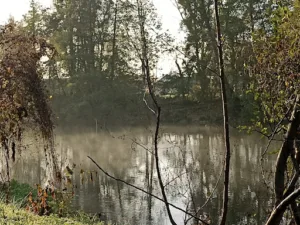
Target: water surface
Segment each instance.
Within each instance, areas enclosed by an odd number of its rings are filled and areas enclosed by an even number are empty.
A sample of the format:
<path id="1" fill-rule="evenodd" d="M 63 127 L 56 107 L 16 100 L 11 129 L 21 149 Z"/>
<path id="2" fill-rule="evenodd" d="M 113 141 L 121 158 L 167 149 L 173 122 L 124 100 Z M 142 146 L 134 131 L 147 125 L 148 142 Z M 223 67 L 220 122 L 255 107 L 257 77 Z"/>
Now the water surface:
<path id="1" fill-rule="evenodd" d="M 97 161 L 101 167 L 114 176 L 139 187 L 158 196 L 161 196 L 156 173 L 153 154 L 153 129 L 137 128 L 112 131 L 107 129 L 96 132 L 57 132 L 56 141 L 61 169 L 76 164 L 73 176 L 73 183 L 76 187 L 73 206 L 89 213 L 101 213 L 102 219 L 124 224 L 170 225 L 163 203 L 135 189 L 111 179 L 102 173 L 97 168 L 86 156 L 90 156 Z M 223 180 L 219 179 L 223 166 L 223 159 L 224 151 L 222 133 L 222 129 L 207 127 L 164 127 L 161 131 L 159 145 L 160 165 L 169 201 L 183 209 L 189 209 L 192 213 L 196 209 L 200 209 L 199 213 L 209 215 L 214 225 L 221 213 Z M 233 131 L 231 136 L 232 150 L 231 172 L 230 177 L 230 204 L 228 224 L 262 224 L 267 215 L 266 211 L 271 203 L 271 196 L 262 179 L 259 163 L 261 154 L 267 142 L 257 135 L 246 135 Z M 17 160 L 13 167 L 13 175 L 17 180 L 33 184 L 43 182 L 45 163 L 43 159 L 43 152 L 39 146 L 35 147 L 37 142 L 34 138 L 26 149 L 30 154 L 23 154 L 23 160 Z M 182 212 L 172 208 L 172 212 L 177 223 L 182 225 L 187 218 Z M 274 167 L 274 159 L 268 157 L 263 164 L 268 172 Z M 80 173 L 81 169 L 85 173 Z M 191 219 L 189 224 L 193 224 Z"/>

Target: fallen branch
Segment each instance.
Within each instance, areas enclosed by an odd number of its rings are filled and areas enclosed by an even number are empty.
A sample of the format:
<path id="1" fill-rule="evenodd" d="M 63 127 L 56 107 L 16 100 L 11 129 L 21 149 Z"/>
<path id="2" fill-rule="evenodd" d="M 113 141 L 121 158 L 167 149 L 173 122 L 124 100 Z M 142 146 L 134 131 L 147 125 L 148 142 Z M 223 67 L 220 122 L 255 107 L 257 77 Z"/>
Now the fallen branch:
<path id="1" fill-rule="evenodd" d="M 174 208 L 192 217 L 198 221 L 202 222 L 205 225 L 209 225 L 207 222 L 201 219 L 185 210 L 171 203 L 167 202 L 166 202 L 161 198 L 147 191 L 143 190 L 143 189 L 125 181 L 121 179 L 115 177 L 111 175 L 107 172 L 101 167 L 100 166 L 94 159 L 89 156 L 87 156 L 98 168 L 100 170 L 107 176 L 112 179 L 125 184 L 138 190 L 160 201 L 165 203 Z"/>

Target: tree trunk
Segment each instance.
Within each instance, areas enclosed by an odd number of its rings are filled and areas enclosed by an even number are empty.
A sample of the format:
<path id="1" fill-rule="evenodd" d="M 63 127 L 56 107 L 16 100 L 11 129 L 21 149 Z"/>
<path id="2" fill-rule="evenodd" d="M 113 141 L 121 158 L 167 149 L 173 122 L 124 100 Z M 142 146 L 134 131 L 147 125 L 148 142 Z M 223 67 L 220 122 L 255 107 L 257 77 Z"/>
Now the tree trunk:
<path id="1" fill-rule="evenodd" d="M 224 128 L 225 150 L 226 151 L 225 156 L 224 182 L 223 199 L 222 213 L 220 223 L 220 225 L 224 225 L 226 224 L 226 220 L 228 208 L 228 202 L 229 186 L 230 164 L 230 157 L 231 153 L 230 149 L 229 126 L 228 111 L 227 96 L 225 82 L 225 69 L 223 55 L 222 38 L 221 31 L 221 27 L 219 17 L 218 0 L 214 0 L 215 12 L 216 23 L 217 29 L 218 51 L 219 57 L 219 68 L 222 99 L 223 111 Z"/>
<path id="2" fill-rule="evenodd" d="M 285 211 L 290 204 L 295 201 L 298 196 L 299 198 L 300 192 L 300 188 L 293 192 L 279 203 L 272 212 L 268 220 L 265 225 L 275 225 L 280 224 L 280 222 Z"/>
<path id="3" fill-rule="evenodd" d="M 299 171 L 298 164 L 294 165 L 296 172 L 290 183 L 286 188 L 285 183 L 285 174 L 287 166 L 287 159 L 291 156 L 293 160 L 294 146 L 294 142 L 297 135 L 297 130 L 299 126 L 300 122 L 300 110 L 299 112 L 300 95 L 297 95 L 292 114 L 290 119 L 290 123 L 287 131 L 285 140 L 278 155 L 276 164 L 275 177 L 275 194 L 276 200 L 275 207 L 266 224 L 267 225 L 279 225 L 281 221 L 285 211 L 288 205 L 283 207 L 283 204 L 290 194 L 294 189 L 296 184 L 299 177 Z M 294 212 L 294 217 L 297 222 L 298 218 L 298 214 L 294 204 L 294 200 L 288 202 L 292 204 L 293 214 Z"/>
<path id="4" fill-rule="evenodd" d="M 116 53 L 116 37 L 117 25 L 117 21 L 118 5 L 118 1 L 116 0 L 115 7 L 114 17 L 113 34 L 112 51 L 111 69 L 111 79 L 114 79 L 115 73 L 115 69 Z"/>
<path id="5" fill-rule="evenodd" d="M 293 151 L 293 144 L 295 137 L 296 139 L 297 131 L 298 126 L 299 128 L 300 120 L 300 115 L 299 106 L 298 106 L 300 102 L 300 95 L 298 95 L 295 102 L 294 109 L 291 116 L 290 121 L 290 123 L 287 131 L 285 140 L 278 155 L 276 164 L 275 179 L 275 187 L 276 205 L 278 205 L 282 199 L 285 188 L 285 179 L 284 179 L 286 168 L 287 160 Z"/>

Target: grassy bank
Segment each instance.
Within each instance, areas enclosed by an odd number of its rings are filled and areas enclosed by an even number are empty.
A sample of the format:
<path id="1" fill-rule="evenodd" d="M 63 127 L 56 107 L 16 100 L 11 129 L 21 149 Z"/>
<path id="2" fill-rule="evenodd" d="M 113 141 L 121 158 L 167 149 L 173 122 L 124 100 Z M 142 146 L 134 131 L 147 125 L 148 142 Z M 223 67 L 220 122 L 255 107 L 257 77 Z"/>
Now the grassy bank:
<path id="1" fill-rule="evenodd" d="M 32 197 L 36 197 L 36 190 L 27 184 L 23 184 L 14 180 L 10 182 L 9 195 L 9 204 L 5 204 L 7 191 L 8 190 L 5 185 L 1 185 L 0 194 L 1 195 L 0 202 L 0 224 L 3 225 L 57 225 L 104 225 L 104 223 L 100 221 L 98 215 L 90 215 L 83 212 L 73 211 L 71 209 L 66 213 L 64 213 L 64 216 L 60 216 L 56 213 L 52 213 L 47 216 L 40 216 L 35 213 L 28 211 L 26 207 L 28 200 L 29 193 L 32 193 Z"/>
<path id="2" fill-rule="evenodd" d="M 103 225 L 105 224 L 101 222 L 97 222 L 93 221 L 93 218 L 88 218 L 86 215 L 78 213 L 78 215 L 70 218 L 59 218 L 59 217 L 55 215 L 45 216 L 39 216 L 29 212 L 15 204 L 8 204 L 0 203 L 0 224 L 3 225 Z"/>

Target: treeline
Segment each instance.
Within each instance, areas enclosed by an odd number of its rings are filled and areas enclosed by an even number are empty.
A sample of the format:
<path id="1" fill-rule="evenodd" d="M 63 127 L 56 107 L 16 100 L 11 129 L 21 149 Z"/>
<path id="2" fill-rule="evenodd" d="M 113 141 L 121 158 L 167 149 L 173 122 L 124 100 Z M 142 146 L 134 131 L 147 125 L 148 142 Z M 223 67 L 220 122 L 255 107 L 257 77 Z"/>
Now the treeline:
<path id="1" fill-rule="evenodd" d="M 176 45 L 172 37 L 163 30 L 154 5 L 149 0 L 116 0 L 112 1 L 102 0 L 57 0 L 53 2 L 53 8 L 47 10 L 33 0 L 30 11 L 24 17 L 23 24 L 26 32 L 47 38 L 57 51 L 56 59 L 47 61 L 45 73 L 50 90 L 53 106 L 56 116 L 60 122 L 69 122 L 80 121 L 94 123 L 95 118 L 103 123 L 107 121 L 117 123 L 140 123 L 147 120 L 149 113 L 144 103 L 145 89 L 144 72 L 141 65 L 141 57 L 143 45 L 138 24 L 141 20 L 145 24 L 147 43 L 147 52 L 156 90 L 164 106 L 163 115 L 163 122 L 216 122 L 221 121 L 221 108 L 217 111 L 215 106 L 220 100 L 218 69 L 218 57 L 212 0 L 174 0 L 182 18 L 181 27 L 186 34 L 184 45 Z M 252 77 L 250 68 L 255 62 L 253 47 L 255 40 L 254 34 L 262 30 L 266 32 L 271 31 L 274 21 L 274 12 L 281 6 L 291 7 L 293 1 L 282 1 L 276 4 L 272 1 L 260 0 L 229 0 L 224 2 L 220 8 L 220 19 L 222 24 L 227 81 L 231 116 L 245 120 L 251 118 L 255 107 L 253 96 L 247 93 Z M 177 55 L 173 63 L 175 69 L 159 78 L 156 73 L 157 60 L 167 54 Z"/>

